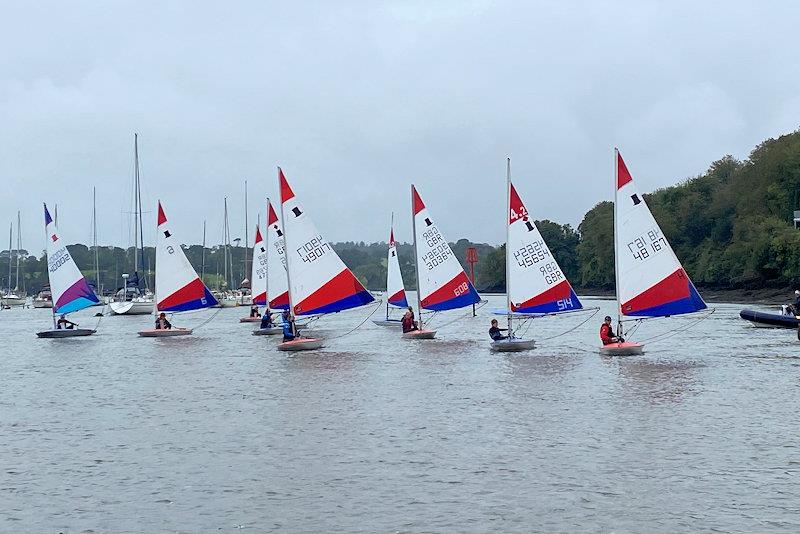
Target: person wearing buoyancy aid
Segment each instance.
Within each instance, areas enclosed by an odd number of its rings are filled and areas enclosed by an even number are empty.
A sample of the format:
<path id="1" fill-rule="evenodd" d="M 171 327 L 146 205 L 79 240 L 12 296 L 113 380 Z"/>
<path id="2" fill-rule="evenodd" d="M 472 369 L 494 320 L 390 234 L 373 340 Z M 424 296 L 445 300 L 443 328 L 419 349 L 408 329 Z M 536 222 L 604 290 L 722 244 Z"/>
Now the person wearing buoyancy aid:
<path id="1" fill-rule="evenodd" d="M 600 328 L 600 337 L 603 344 L 604 345 L 615 343 L 619 343 L 624 342 L 623 338 L 615 335 L 611 325 L 612 319 L 610 316 L 605 316 L 604 321 Z"/>

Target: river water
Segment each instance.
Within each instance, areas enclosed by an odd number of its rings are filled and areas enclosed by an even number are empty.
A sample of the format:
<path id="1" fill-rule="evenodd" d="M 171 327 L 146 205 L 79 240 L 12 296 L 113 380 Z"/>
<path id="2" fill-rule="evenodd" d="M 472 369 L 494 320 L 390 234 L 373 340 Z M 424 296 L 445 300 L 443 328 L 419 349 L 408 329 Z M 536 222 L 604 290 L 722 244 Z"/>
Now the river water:
<path id="1" fill-rule="evenodd" d="M 38 340 L 33 332 L 49 325 L 49 310 L 0 311 L 3 346 L 0 374 L 0 532 L 388 532 L 800 532 L 800 345 L 794 331 L 753 329 L 737 317 L 742 305 L 716 304 L 716 312 L 696 325 L 684 317 L 645 322 L 632 338 L 641 339 L 677 329 L 678 334 L 647 346 L 645 356 L 604 360 L 597 353 L 600 318 L 613 309 L 613 301 L 584 299 L 585 305 L 601 307 L 598 314 L 580 327 L 585 315 L 539 319 L 526 328 L 540 340 L 574 329 L 527 354 L 492 354 L 486 333 L 492 309 L 503 306 L 504 298 L 492 296 L 475 319 L 453 311 L 432 319 L 440 338 L 432 342 L 403 341 L 396 332 L 370 324 L 330 342 L 322 352 L 291 355 L 274 351 L 275 339 L 249 336 L 250 325 L 236 323 L 246 309 L 225 309 L 188 339 L 138 339 L 135 330 L 151 324 L 151 317 L 105 317 L 96 336 L 79 340 Z M 321 320 L 313 326 L 333 337 L 355 327 L 369 312 L 357 309 Z M 173 324 L 197 325 L 211 314 L 207 311 L 174 318 Z M 88 311 L 74 316 L 84 326 L 95 323 Z"/>

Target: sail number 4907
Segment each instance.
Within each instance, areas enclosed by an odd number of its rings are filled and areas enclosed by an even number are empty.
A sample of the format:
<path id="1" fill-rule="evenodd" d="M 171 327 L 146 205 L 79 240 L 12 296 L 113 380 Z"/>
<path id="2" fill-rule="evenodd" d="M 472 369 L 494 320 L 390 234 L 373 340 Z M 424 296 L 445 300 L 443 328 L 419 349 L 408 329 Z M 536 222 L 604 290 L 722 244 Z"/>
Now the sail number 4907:
<path id="1" fill-rule="evenodd" d="M 330 245 L 322 239 L 321 235 L 318 235 L 296 249 L 298 254 L 304 262 L 313 262 L 324 255 L 331 250 Z"/>

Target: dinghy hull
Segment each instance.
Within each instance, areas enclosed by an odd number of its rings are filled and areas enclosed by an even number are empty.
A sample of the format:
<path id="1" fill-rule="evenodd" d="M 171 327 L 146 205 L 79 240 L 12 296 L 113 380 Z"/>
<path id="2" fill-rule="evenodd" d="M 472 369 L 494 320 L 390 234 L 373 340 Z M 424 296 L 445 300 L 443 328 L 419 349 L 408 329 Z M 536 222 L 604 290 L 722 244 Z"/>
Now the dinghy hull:
<path id="1" fill-rule="evenodd" d="M 257 336 L 268 336 L 281 334 L 283 330 L 282 327 L 276 327 L 262 328 L 257 329 L 253 331 L 252 335 Z"/>
<path id="2" fill-rule="evenodd" d="M 798 328 L 800 321 L 794 316 L 763 312 L 746 309 L 741 311 L 739 315 L 743 319 L 753 324 L 753 326 L 765 328 Z"/>
<path id="3" fill-rule="evenodd" d="M 397 327 L 401 326 L 401 320 L 385 319 L 381 320 L 374 320 L 372 321 L 375 325 L 387 327 Z"/>
<path id="4" fill-rule="evenodd" d="M 601 355 L 606 356 L 630 356 L 643 354 L 644 350 L 644 345 L 640 343 L 626 341 L 621 343 L 614 343 L 602 346 L 599 350 Z"/>
<path id="5" fill-rule="evenodd" d="M 415 331 L 407 332 L 402 334 L 403 339 L 419 340 L 423 340 L 434 339 L 437 331 L 427 330 L 413 330 Z"/>
<path id="6" fill-rule="evenodd" d="M 144 337 L 161 338 L 182 336 L 191 335 L 192 333 L 192 329 L 184 328 L 174 328 L 170 329 L 150 329 L 137 332 L 139 336 Z"/>
<path id="7" fill-rule="evenodd" d="M 316 338 L 302 338 L 283 342 L 276 347 L 280 351 L 294 352 L 301 351 L 316 350 L 323 347 L 323 340 Z"/>
<path id="8" fill-rule="evenodd" d="M 96 333 L 96 330 L 90 329 L 82 329 L 79 328 L 75 329 L 60 329 L 41 331 L 36 334 L 38 338 L 57 339 L 75 337 L 84 337 Z"/>
<path id="9" fill-rule="evenodd" d="M 534 340 L 528 340 L 515 338 L 513 339 L 508 339 L 492 342 L 490 346 L 491 350 L 497 352 L 520 352 L 535 349 L 535 344 Z"/>
<path id="10" fill-rule="evenodd" d="M 239 322 L 242 323 L 260 323 L 261 321 L 261 317 L 242 317 L 244 318 L 240 318 Z"/>

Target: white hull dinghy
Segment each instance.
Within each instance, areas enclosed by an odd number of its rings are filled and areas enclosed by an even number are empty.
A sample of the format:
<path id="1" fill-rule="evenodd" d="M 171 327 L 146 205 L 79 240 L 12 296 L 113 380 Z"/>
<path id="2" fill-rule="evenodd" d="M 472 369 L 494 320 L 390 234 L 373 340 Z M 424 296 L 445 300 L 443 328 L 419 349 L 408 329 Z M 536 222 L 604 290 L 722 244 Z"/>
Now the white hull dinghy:
<path id="1" fill-rule="evenodd" d="M 282 334 L 283 328 L 279 326 L 275 326 L 271 327 L 265 328 L 260 328 L 253 331 L 251 335 L 258 336 L 269 336 Z"/>
<path id="2" fill-rule="evenodd" d="M 644 318 L 663 317 L 696 312 L 708 308 L 679 261 L 635 184 L 618 150 L 615 147 L 614 206 L 614 237 L 617 322 L 617 336 L 623 336 L 622 317 Z M 638 355 L 644 352 L 644 344 L 629 341 L 600 346 L 600 353 L 608 356 Z"/>
<path id="3" fill-rule="evenodd" d="M 550 315 L 579 310 L 583 307 L 544 239 L 511 180 L 510 173 L 510 159 L 507 159 L 507 196 L 506 226 L 507 230 L 506 251 L 506 293 L 507 339 L 491 341 L 490 350 L 500 352 L 520 352 L 535 349 L 535 340 L 525 340 L 514 335 L 513 322 L 515 313 L 533 315 Z"/>
<path id="4" fill-rule="evenodd" d="M 397 253 L 397 247 L 393 232 L 393 214 L 392 212 L 390 226 L 390 234 L 388 246 L 387 265 L 387 296 L 385 312 L 385 318 L 371 321 L 376 325 L 386 327 L 398 327 L 403 324 L 400 319 L 394 319 L 390 318 L 390 306 L 402 309 L 408 309 L 408 304 L 398 258 Z"/>
<path id="5" fill-rule="evenodd" d="M 202 281 L 186 257 L 182 247 L 172 232 L 164 211 L 159 200 L 157 208 L 156 283 L 156 312 L 184 312 L 209 308 L 217 304 L 217 301 Z M 193 334 L 193 329 L 172 327 L 159 329 L 148 329 L 137 332 L 141 337 L 156 338 L 184 336 Z"/>
<path id="6" fill-rule="evenodd" d="M 378 326 L 389 327 L 393 327 L 398 328 L 402 326 L 402 321 L 399 319 L 383 319 L 379 320 L 373 320 L 373 323 Z"/>
<path id="7" fill-rule="evenodd" d="M 52 308 L 53 318 L 53 329 L 36 333 L 38 338 L 51 338 L 84 337 L 94 334 L 96 330 L 83 328 L 74 328 L 79 325 L 67 321 L 67 325 L 73 328 L 57 328 L 65 322 L 61 319 L 56 320 L 56 314 L 64 315 L 68 313 L 80 311 L 98 303 L 99 299 L 82 274 L 68 250 L 65 241 L 61 236 L 45 204 L 44 206 L 46 248 L 51 298 L 54 303 Z"/>
<path id="8" fill-rule="evenodd" d="M 403 339 L 416 340 L 427 340 L 434 339 L 437 332 L 436 330 L 429 330 L 422 329 L 418 330 L 415 330 L 401 334 Z"/>
<path id="9" fill-rule="evenodd" d="M 362 306 L 374 301 L 374 297 L 370 294 L 324 238 L 294 193 L 280 168 L 278 174 L 286 267 L 289 318 L 294 335 L 298 335 L 294 317 L 333 313 Z M 317 350 L 323 346 L 322 338 L 297 338 L 277 345 L 280 351 L 300 351 Z M 268 220 L 273 218 L 271 213 Z"/>

